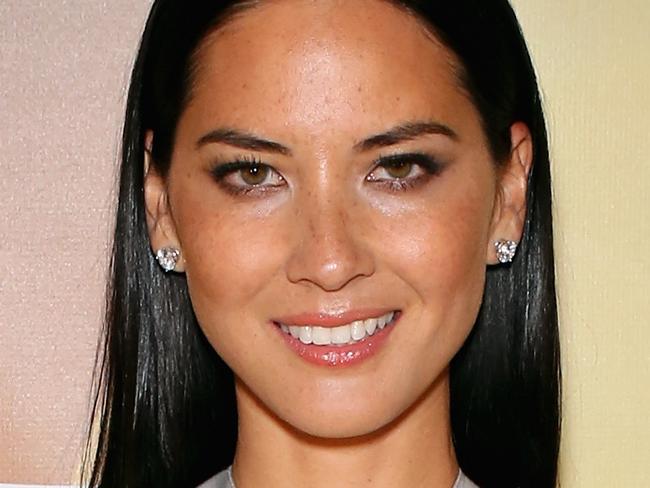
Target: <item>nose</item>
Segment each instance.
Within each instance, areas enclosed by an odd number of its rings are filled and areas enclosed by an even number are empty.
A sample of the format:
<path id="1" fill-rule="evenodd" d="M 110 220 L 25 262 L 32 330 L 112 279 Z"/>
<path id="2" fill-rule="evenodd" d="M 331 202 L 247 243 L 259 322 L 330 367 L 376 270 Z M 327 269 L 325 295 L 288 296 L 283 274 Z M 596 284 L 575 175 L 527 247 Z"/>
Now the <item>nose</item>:
<path id="1" fill-rule="evenodd" d="M 295 245 L 287 263 L 287 278 L 294 283 L 310 284 L 329 292 L 341 290 L 350 282 L 359 278 L 371 276 L 374 272 L 375 265 L 370 246 L 370 237 L 365 230 L 368 225 L 361 225 L 364 220 L 355 209 L 355 205 L 347 204 L 341 195 L 332 194 L 320 197 L 311 197 L 296 208 L 294 224 L 296 230 Z"/>

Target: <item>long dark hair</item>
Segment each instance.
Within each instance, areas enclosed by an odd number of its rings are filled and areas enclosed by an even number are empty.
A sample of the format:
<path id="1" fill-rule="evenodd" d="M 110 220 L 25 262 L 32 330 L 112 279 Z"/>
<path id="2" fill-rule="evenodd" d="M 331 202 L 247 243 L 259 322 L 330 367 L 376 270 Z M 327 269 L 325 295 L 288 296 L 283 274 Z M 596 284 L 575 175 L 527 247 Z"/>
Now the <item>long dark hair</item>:
<path id="1" fill-rule="evenodd" d="M 233 375 L 204 337 L 196 321 L 183 275 L 163 273 L 152 256 L 145 219 L 143 187 L 143 159 L 146 130 L 156 134 L 151 153 L 158 172 L 165 175 L 169 167 L 177 122 L 191 95 L 197 50 L 205 36 L 258 1 L 205 1 L 155 0 L 148 18 L 131 78 L 124 130 L 118 207 L 108 288 L 105 328 L 98 357 L 97 390 L 92 420 L 99 437 L 91 435 L 85 461 L 89 474 L 85 483 L 92 487 L 193 487 L 232 462 L 236 440 L 237 422 Z M 481 487 L 551 487 L 556 485 L 560 426 L 560 368 L 552 235 L 550 170 L 545 125 L 534 69 L 516 18 L 507 0 L 395 0 L 390 2 L 418 17 L 459 60 L 459 81 L 479 111 L 489 146 L 498 165 L 510 152 L 510 125 L 520 120 L 530 128 L 535 154 L 529 180 L 525 231 L 514 264 L 488 269 L 483 304 L 471 335 L 451 364 L 451 415 L 454 443 L 461 468 Z"/>

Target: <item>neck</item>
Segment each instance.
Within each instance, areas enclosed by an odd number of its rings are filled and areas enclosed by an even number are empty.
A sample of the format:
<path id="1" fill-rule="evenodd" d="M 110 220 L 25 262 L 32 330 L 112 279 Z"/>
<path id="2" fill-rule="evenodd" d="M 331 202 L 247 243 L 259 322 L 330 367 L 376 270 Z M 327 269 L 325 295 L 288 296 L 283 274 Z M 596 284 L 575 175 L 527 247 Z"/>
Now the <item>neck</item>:
<path id="1" fill-rule="evenodd" d="M 415 404 L 389 424 L 370 434 L 348 439 L 327 439 L 317 438 L 298 431 L 267 410 L 243 384 L 237 383 L 237 393 L 239 420 L 239 436 L 233 471 L 238 488 L 261 486 L 272 488 L 284 488 L 308 486 L 314 488 L 331 487 L 334 479 L 338 488 L 369 486 L 379 488 L 401 486 L 450 488 L 457 476 L 458 467 L 451 438 L 448 374 L 445 374 L 428 389 Z"/>

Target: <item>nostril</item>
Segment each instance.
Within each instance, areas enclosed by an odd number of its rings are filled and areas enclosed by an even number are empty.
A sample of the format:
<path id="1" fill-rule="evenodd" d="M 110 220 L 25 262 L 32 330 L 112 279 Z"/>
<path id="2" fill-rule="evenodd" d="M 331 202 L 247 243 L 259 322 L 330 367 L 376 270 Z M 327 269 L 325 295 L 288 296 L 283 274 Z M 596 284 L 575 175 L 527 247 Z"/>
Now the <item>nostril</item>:
<path id="1" fill-rule="evenodd" d="M 295 219 L 291 229 L 294 239 L 287 255 L 286 274 L 290 282 L 315 285 L 326 291 L 336 291 L 342 288 L 348 283 L 358 277 L 372 275 L 374 268 L 374 262 L 371 251 L 373 244 L 365 235 L 366 222 L 351 223 L 348 210 L 341 208 L 346 204 L 341 201 L 332 202 L 331 195 L 326 199 L 314 197 L 310 202 L 305 201 L 294 215 Z"/>

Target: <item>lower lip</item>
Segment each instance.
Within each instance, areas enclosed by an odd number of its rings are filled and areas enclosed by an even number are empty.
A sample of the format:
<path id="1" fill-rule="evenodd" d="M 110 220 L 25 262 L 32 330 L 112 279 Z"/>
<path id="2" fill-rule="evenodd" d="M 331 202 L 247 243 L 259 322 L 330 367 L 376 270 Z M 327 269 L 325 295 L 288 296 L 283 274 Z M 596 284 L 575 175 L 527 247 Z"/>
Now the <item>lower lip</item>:
<path id="1" fill-rule="evenodd" d="M 320 366 L 337 367 L 342 367 L 355 365 L 371 357 L 378 352 L 389 336 L 400 317 L 399 311 L 397 312 L 392 322 L 383 329 L 355 344 L 345 345 L 337 345 L 321 346 L 310 344 L 304 344 L 299 340 L 281 330 L 279 326 L 275 325 L 275 327 L 281 335 L 289 347 L 303 359 L 309 362 Z"/>

